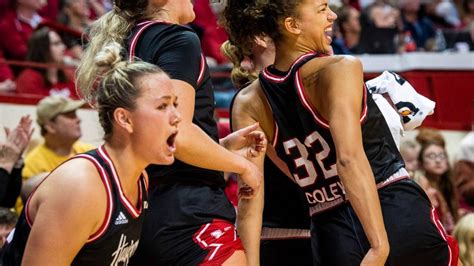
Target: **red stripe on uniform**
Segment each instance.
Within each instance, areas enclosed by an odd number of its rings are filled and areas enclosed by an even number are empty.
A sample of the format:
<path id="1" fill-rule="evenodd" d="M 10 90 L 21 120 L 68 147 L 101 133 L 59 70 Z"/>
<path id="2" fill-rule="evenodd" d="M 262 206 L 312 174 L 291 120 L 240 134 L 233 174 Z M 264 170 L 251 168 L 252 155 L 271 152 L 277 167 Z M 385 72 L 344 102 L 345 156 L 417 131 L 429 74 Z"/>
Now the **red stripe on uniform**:
<path id="1" fill-rule="evenodd" d="M 202 81 L 203 80 L 206 67 L 206 63 L 205 58 L 203 54 L 201 54 L 200 68 L 199 75 L 197 81 L 196 86 L 199 86 Z"/>
<path id="2" fill-rule="evenodd" d="M 290 75 L 294 66 L 302 60 L 306 58 L 315 54 L 317 53 L 315 52 L 310 52 L 310 53 L 302 55 L 294 61 L 289 70 L 287 74 L 284 76 L 283 77 L 274 75 L 267 70 L 267 68 L 263 68 L 265 69 L 262 71 L 263 76 L 268 79 L 274 82 L 279 83 L 284 82 Z"/>
<path id="3" fill-rule="evenodd" d="M 166 22 L 159 20 L 156 20 L 152 21 L 145 21 L 138 24 L 141 28 L 139 29 L 132 39 L 129 49 L 129 60 L 130 62 L 134 61 L 136 44 L 137 44 L 138 40 L 143 32 L 144 31 L 151 26 L 157 24 L 165 24 Z"/>
<path id="4" fill-rule="evenodd" d="M 304 86 L 301 80 L 301 75 L 300 70 L 298 70 L 295 76 L 295 82 L 297 87 L 298 95 L 303 105 L 312 115 L 317 124 L 318 124 L 327 129 L 329 129 L 329 126 L 326 120 L 320 116 L 316 109 L 311 103 L 308 96 L 305 91 Z"/>
<path id="5" fill-rule="evenodd" d="M 99 156 L 101 156 L 108 164 L 111 170 L 113 178 L 118 188 L 119 192 L 120 199 L 121 201 L 132 216 L 134 218 L 138 218 L 141 212 L 142 208 L 142 187 L 138 181 L 137 184 L 139 187 L 139 196 L 138 201 L 140 205 L 138 209 L 130 202 L 123 192 L 122 186 L 119 178 L 116 172 L 116 170 L 112 160 L 111 160 L 109 155 L 107 153 L 103 145 L 97 149 L 98 151 Z"/>

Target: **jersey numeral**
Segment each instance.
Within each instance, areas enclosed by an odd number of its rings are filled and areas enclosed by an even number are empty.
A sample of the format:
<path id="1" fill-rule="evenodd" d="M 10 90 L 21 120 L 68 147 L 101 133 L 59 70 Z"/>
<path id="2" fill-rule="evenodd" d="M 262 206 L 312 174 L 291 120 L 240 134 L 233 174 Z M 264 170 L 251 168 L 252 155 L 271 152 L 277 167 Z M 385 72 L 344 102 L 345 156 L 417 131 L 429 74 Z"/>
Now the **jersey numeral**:
<path id="1" fill-rule="evenodd" d="M 328 156 L 331 150 L 329 146 L 322 136 L 316 131 L 305 138 L 304 145 L 296 138 L 294 138 L 283 143 L 286 154 L 293 157 L 295 162 L 296 168 L 304 167 L 308 176 L 301 176 L 296 173 L 293 173 L 295 180 L 299 185 L 301 187 L 305 187 L 314 184 L 317 178 L 317 173 L 313 161 L 308 159 L 308 148 L 313 148 L 316 143 L 319 142 L 323 149 L 315 154 L 316 161 L 321 169 L 325 179 L 332 177 L 337 175 L 337 169 L 335 163 L 326 168 L 324 161 Z"/>

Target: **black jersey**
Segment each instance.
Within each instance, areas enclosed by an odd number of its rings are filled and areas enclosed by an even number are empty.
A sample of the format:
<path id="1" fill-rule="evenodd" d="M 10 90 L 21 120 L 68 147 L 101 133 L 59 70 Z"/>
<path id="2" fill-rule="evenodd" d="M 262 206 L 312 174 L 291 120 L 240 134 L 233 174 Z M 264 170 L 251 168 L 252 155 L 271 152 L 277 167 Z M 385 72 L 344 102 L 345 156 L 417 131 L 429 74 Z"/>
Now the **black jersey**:
<path id="1" fill-rule="evenodd" d="M 272 162 L 272 160 L 265 156 L 264 167 L 264 206 L 262 221 L 264 227 L 275 228 L 283 228 L 306 229 L 310 229 L 310 220 L 308 208 L 308 205 L 304 196 L 297 184 L 288 177 Z M 235 94 L 230 107 L 230 112 L 232 112 L 234 102 L 240 91 Z M 232 127 L 232 115 L 230 115 L 230 120 L 231 130 L 234 131 Z M 242 87 L 245 87 L 251 83 L 248 83 Z"/>
<path id="2" fill-rule="evenodd" d="M 199 38 L 191 28 L 184 26 L 157 21 L 144 21 L 135 27 L 126 41 L 129 58 L 137 57 L 144 61 L 155 64 L 169 74 L 171 78 L 185 81 L 195 88 L 195 105 L 193 123 L 200 127 L 204 132 L 218 143 L 217 125 L 213 117 L 215 100 L 208 67 L 201 50 Z M 215 184 L 221 187 L 225 187 L 225 181 L 222 173 L 189 165 L 176 159 L 172 166 L 162 166 L 154 165 L 147 168 L 151 179 L 158 177 L 160 183 L 178 182 Z"/>
<path id="3" fill-rule="evenodd" d="M 302 65 L 312 59 L 322 55 L 315 53 L 308 53 L 298 58 L 293 64 L 288 72 L 282 72 L 270 66 L 263 70 L 259 80 L 270 105 L 276 125 L 275 133 L 274 146 L 279 157 L 285 161 L 296 182 L 303 188 L 307 200 L 310 205 L 310 215 L 323 211 L 341 204 L 346 200 L 343 186 L 338 175 L 336 167 L 336 149 L 329 128 L 328 124 L 312 105 L 304 87 L 299 70 Z M 403 161 L 394 142 L 389 129 L 382 114 L 371 97 L 367 97 L 368 91 L 364 89 L 363 111 L 361 115 L 362 136 L 364 149 L 377 183 L 381 183 L 392 177 L 404 166 Z"/>
<path id="4" fill-rule="evenodd" d="M 138 246 L 146 209 L 148 208 L 147 193 L 147 182 L 143 174 L 138 181 L 139 191 L 139 196 L 138 207 L 134 206 L 125 196 L 121 186 L 120 181 L 109 155 L 102 146 L 97 149 L 76 156 L 70 159 L 79 158 L 87 159 L 93 163 L 97 169 L 107 192 L 107 213 L 102 225 L 96 233 L 90 236 L 88 240 L 75 257 L 71 265 L 127 265 L 130 258 L 134 253 Z M 28 216 L 29 199 L 22 212 L 12 237 L 4 247 L 0 261 L 0 265 L 21 265 L 23 254 L 31 228 L 32 224 Z"/>

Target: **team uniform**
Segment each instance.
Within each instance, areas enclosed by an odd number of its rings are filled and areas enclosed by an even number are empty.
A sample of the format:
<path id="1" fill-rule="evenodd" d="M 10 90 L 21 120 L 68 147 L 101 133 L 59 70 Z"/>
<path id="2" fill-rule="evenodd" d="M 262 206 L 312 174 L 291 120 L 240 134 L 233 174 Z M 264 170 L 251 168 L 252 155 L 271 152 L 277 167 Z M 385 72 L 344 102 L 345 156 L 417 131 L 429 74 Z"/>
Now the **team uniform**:
<path id="1" fill-rule="evenodd" d="M 126 197 L 122 189 L 118 175 L 109 156 L 102 145 L 97 149 L 86 153 L 77 155 L 69 160 L 73 160 L 79 158 L 87 159 L 95 165 L 106 190 L 107 194 L 107 212 L 104 220 L 98 231 L 91 235 L 74 259 L 71 265 L 128 265 L 130 258 L 134 253 L 138 246 L 146 210 L 148 208 L 147 195 L 147 181 L 144 175 L 140 177 L 137 185 L 139 186 L 139 195 L 138 206 L 134 206 Z M 21 214 L 18 222 L 14 230 L 7 239 L 7 242 L 3 248 L 0 261 L 0 265 L 21 265 L 24 251 L 31 229 L 32 223 L 29 217 L 29 204 L 34 192 L 33 192 L 26 204 Z"/>
<path id="2" fill-rule="evenodd" d="M 264 206 L 262 220 L 262 232 L 260 246 L 260 264 L 264 266 L 267 265 L 313 265 L 310 234 L 310 221 L 308 205 L 300 188 L 288 177 L 267 157 L 265 157 L 264 166 Z M 235 98 L 240 91 L 235 95 L 230 107 L 231 112 L 232 111 Z"/>
<path id="3" fill-rule="evenodd" d="M 303 85 L 300 68 L 304 63 L 321 55 L 316 53 L 309 53 L 297 58 L 288 72 L 282 72 L 270 66 L 263 70 L 259 79 L 272 111 L 274 120 L 276 124 L 273 145 L 279 157 L 285 161 L 295 181 L 303 190 L 308 203 L 312 222 L 311 228 L 312 244 L 315 263 L 323 265 L 359 265 L 370 246 L 363 229 L 353 209 L 347 201 L 342 183 L 337 173 L 335 145 L 331 136 L 328 123 L 312 105 Z M 455 241 L 446 235 L 425 194 L 408 176 L 401 157 L 382 114 L 371 97 L 367 97 L 368 92 L 364 89 L 363 107 L 360 119 L 364 149 L 374 175 L 378 190 L 390 246 L 390 253 L 386 265 L 456 265 L 457 261 Z"/>
<path id="4" fill-rule="evenodd" d="M 139 249 L 133 260 L 137 265 L 157 264 L 174 265 L 221 264 L 237 250 L 244 250 L 234 226 L 236 217 L 235 209 L 225 195 L 224 190 L 226 183 L 222 172 L 199 168 L 176 160 L 171 166 L 162 166 L 154 165 L 147 168 L 152 186 L 150 193 L 150 211 L 145 222 Z M 174 79 L 185 81 L 195 88 L 195 105 L 193 123 L 198 126 L 215 141 L 219 142 L 216 123 L 213 118 L 214 110 L 214 96 L 208 68 L 201 51 L 199 38 L 189 27 L 157 21 L 145 21 L 135 26 L 127 40 L 128 56 L 131 60 L 136 57 L 160 67 Z"/>

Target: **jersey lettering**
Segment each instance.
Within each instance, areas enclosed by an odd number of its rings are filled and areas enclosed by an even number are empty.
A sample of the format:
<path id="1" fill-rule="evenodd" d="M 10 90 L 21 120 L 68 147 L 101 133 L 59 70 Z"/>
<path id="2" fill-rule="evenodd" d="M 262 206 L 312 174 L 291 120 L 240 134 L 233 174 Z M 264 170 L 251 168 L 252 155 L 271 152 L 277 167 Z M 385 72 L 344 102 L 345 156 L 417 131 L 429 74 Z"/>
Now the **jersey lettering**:
<path id="1" fill-rule="evenodd" d="M 296 137 L 283 143 L 286 154 L 294 158 L 296 169 L 303 166 L 308 176 L 301 177 L 298 173 L 293 173 L 295 180 L 300 187 L 306 187 L 315 183 L 317 177 L 317 173 L 313 162 L 307 158 L 309 154 L 307 148 L 313 148 L 318 141 L 323 149 L 315 154 L 316 160 L 322 171 L 325 179 L 332 177 L 337 175 L 337 169 L 335 163 L 326 168 L 324 161 L 328 156 L 330 152 L 330 147 L 320 134 L 316 131 L 315 131 L 308 136 L 307 136 L 304 142 L 304 146 Z"/>

